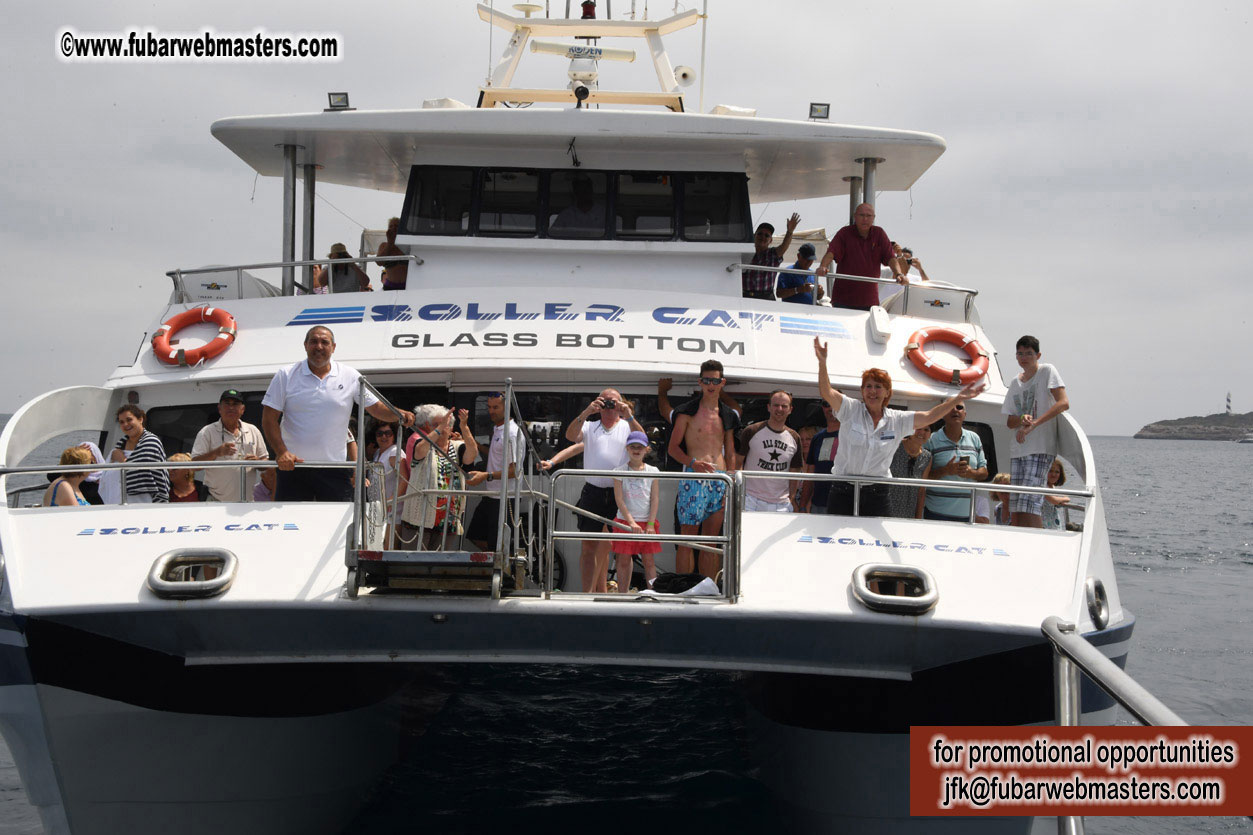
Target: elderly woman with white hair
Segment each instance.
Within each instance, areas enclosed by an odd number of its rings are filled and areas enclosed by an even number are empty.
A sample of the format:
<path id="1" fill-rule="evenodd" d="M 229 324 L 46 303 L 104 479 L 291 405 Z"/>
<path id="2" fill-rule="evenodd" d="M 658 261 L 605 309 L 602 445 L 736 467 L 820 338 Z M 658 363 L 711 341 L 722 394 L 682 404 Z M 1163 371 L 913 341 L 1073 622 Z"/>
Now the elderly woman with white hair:
<path id="1" fill-rule="evenodd" d="M 401 515 L 401 539 L 405 548 L 415 543 L 418 530 L 424 530 L 423 551 L 438 548 L 445 530 L 449 536 L 461 536 L 464 496 L 421 492 L 429 490 L 458 490 L 464 487 L 463 467 L 473 464 L 478 456 L 478 446 L 468 428 L 468 412 L 464 408 L 455 412 L 438 404 L 426 404 L 415 407 L 415 425 L 426 437 L 416 432 L 411 436 L 400 464 L 400 494 L 405 497 Z M 453 440 L 457 420 L 465 431 L 463 436 Z M 432 444 L 437 451 L 432 453 Z"/>

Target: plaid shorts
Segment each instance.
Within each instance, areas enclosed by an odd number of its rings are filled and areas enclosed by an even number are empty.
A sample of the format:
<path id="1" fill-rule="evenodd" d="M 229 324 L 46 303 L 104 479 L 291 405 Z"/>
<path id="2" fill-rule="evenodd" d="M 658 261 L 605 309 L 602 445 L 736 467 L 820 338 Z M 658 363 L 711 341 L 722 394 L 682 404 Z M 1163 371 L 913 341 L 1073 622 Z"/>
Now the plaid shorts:
<path id="1" fill-rule="evenodd" d="M 1046 486 L 1047 475 L 1055 456 L 1047 453 L 1039 453 L 1011 459 L 1011 483 L 1018 486 L 1041 487 Z M 1010 498 L 1010 512 L 1041 516 L 1044 494 L 1023 494 L 1013 493 Z"/>

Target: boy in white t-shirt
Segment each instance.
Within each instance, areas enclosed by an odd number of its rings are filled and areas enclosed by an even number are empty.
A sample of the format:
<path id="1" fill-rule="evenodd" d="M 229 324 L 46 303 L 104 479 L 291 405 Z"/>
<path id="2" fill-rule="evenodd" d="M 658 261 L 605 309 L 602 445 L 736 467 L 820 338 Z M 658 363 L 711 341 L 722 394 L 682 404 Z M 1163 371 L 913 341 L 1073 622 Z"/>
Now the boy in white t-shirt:
<path id="1" fill-rule="evenodd" d="M 1007 427 L 1016 431 L 1010 445 L 1011 459 L 1011 484 L 1023 486 L 1044 487 L 1050 466 L 1057 453 L 1057 426 L 1048 423 L 1070 407 L 1062 379 L 1053 365 L 1039 362 L 1041 356 L 1039 339 L 1026 334 L 1016 342 L 1016 358 L 1023 371 L 1010 382 L 1002 410 L 1007 416 Z M 1043 494 L 1015 494 L 1011 495 L 1012 525 L 1042 528 L 1041 510 L 1044 498 Z"/>
<path id="2" fill-rule="evenodd" d="M 630 528 L 632 533 L 660 533 L 657 515 L 660 492 L 658 479 L 634 478 L 621 478 L 613 480 L 613 490 L 618 509 L 615 521 Z M 629 592 L 632 572 L 632 554 L 641 554 L 647 584 L 650 589 L 656 577 L 655 556 L 662 548 L 658 541 L 614 540 L 611 548 L 616 557 L 616 575 L 619 593 Z M 639 473 L 656 473 L 659 469 L 643 461 L 649 450 L 648 438 L 642 431 L 633 431 L 628 437 L 626 447 L 628 463 L 614 469 Z"/>

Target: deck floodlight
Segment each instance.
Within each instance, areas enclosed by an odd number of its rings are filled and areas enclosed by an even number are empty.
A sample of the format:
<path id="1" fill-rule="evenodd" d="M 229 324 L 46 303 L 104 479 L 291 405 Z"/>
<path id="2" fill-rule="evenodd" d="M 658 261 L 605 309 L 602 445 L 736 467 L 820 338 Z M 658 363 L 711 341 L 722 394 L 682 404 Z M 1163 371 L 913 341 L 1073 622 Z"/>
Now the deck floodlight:
<path id="1" fill-rule="evenodd" d="M 814 120 L 820 119 L 825 120 L 829 119 L 830 111 L 830 103 L 810 103 L 809 108 L 809 119 Z"/>
<path id="2" fill-rule="evenodd" d="M 349 94 L 346 92 L 331 92 L 327 94 L 329 104 L 328 111 L 339 111 L 352 110 L 355 109 L 349 106 Z"/>

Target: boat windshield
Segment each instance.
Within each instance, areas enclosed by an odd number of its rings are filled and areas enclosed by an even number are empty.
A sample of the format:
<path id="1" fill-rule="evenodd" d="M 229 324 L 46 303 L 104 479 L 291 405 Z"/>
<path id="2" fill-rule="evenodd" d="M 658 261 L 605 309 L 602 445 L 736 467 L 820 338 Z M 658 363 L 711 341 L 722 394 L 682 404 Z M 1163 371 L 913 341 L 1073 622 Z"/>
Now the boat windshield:
<path id="1" fill-rule="evenodd" d="M 577 239 L 674 240 L 747 243 L 752 241 L 747 177 L 744 173 L 473 168 L 454 166 L 412 166 L 403 212 L 402 233 L 425 236 L 496 236 Z"/>

